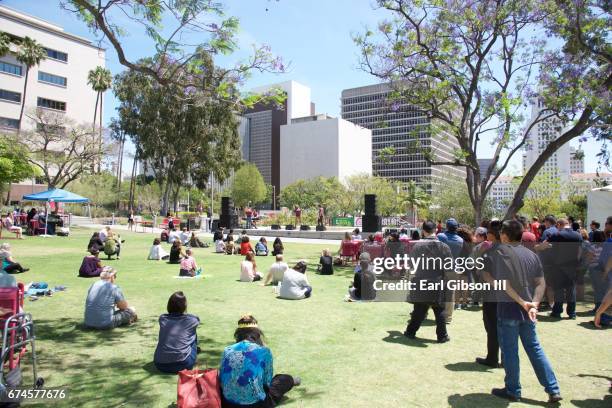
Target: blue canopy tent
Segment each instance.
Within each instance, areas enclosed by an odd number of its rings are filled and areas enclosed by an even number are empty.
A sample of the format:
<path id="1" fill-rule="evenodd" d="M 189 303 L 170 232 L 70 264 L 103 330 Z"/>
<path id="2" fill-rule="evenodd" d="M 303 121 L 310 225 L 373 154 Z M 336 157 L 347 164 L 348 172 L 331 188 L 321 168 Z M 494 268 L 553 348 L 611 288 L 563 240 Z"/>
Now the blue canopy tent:
<path id="1" fill-rule="evenodd" d="M 46 191 L 41 192 L 33 194 L 25 195 L 21 198 L 24 200 L 31 201 L 44 201 L 46 213 L 45 218 L 45 236 L 47 236 L 47 223 L 48 217 L 47 204 L 52 202 L 75 203 L 84 203 L 89 202 L 89 199 L 73 193 L 62 189 L 53 188 Z"/>

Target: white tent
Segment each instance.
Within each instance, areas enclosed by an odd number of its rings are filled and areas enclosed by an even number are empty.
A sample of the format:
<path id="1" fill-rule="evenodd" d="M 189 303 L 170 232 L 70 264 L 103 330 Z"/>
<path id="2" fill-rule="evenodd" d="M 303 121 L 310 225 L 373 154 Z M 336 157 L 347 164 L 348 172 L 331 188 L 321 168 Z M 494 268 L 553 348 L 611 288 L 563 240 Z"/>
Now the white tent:
<path id="1" fill-rule="evenodd" d="M 587 193 L 587 218 L 586 223 L 590 223 L 593 220 L 597 221 L 601 224 L 602 228 L 608 216 L 612 216 L 612 186 L 606 186 L 604 187 L 594 189 Z"/>

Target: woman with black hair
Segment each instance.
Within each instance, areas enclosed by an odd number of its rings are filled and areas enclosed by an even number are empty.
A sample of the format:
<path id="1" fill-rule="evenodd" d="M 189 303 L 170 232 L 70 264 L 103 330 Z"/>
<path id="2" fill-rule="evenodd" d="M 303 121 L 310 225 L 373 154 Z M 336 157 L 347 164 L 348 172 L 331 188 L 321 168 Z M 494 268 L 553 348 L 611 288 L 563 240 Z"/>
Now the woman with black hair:
<path id="1" fill-rule="evenodd" d="M 168 314 L 162 314 L 159 318 L 159 323 L 160 327 L 158 344 L 154 356 L 154 363 L 158 370 L 167 373 L 177 373 L 182 370 L 187 369 L 192 369 L 196 362 L 197 350 L 197 335 L 196 330 L 200 322 L 197 316 L 185 313 L 187 308 L 187 301 L 183 291 L 177 291 L 170 296 L 167 306 Z"/>
<path id="2" fill-rule="evenodd" d="M 276 237 L 273 243 L 273 245 L 272 256 L 281 255 L 283 254 L 284 248 L 283 244 L 280 238 L 281 237 Z"/>
<path id="3" fill-rule="evenodd" d="M 244 315 L 238 322 L 238 326 L 234 334 L 235 344 L 225 348 L 223 355 L 219 372 L 222 394 L 222 407 L 227 408 L 247 407 L 258 408 L 270 408 L 276 406 L 284 395 L 294 387 L 300 385 L 301 379 L 285 374 L 273 375 L 273 358 L 270 349 L 264 345 L 264 336 L 258 325 L 257 321 L 252 315 Z"/>

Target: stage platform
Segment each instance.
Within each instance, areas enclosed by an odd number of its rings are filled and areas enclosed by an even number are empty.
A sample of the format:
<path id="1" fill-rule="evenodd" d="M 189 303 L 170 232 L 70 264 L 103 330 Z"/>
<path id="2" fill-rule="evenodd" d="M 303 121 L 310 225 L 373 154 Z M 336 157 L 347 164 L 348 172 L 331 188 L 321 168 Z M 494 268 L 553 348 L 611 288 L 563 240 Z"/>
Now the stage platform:
<path id="1" fill-rule="evenodd" d="M 287 230 L 283 229 L 277 230 L 273 230 L 269 228 L 260 228 L 256 229 L 246 229 L 248 236 L 258 236 L 288 238 L 318 239 L 333 240 L 342 240 L 347 231 L 352 231 L 352 229 L 329 229 L 326 231 L 315 231 L 317 230 L 302 231 L 298 229 L 294 230 Z M 234 231 L 235 236 L 243 230 L 237 227 Z"/>

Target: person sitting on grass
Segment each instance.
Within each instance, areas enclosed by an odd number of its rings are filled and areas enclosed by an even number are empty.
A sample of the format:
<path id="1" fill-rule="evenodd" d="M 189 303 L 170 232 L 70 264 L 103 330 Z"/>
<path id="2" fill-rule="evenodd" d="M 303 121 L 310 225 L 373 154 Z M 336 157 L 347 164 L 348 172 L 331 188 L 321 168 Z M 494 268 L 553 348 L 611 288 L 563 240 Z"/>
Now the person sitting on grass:
<path id="1" fill-rule="evenodd" d="M 257 256 L 267 256 L 268 254 L 267 242 L 265 238 L 266 237 L 261 237 L 259 241 L 257 243 L 255 247 L 255 252 Z"/>
<path id="2" fill-rule="evenodd" d="M 161 245 L 161 241 L 159 238 L 155 238 L 152 245 L 147 259 L 150 260 L 165 260 L 169 259 L 170 256 Z"/>
<path id="3" fill-rule="evenodd" d="M 271 266 L 263 282 L 263 286 L 267 285 L 271 283 L 275 285 L 282 281 L 285 272 L 288 268 L 288 264 L 283 261 L 283 255 L 278 254 L 280 255 L 276 255 L 276 261 Z"/>
<path id="4" fill-rule="evenodd" d="M 14 276 L 11 275 L 7 273 L 3 270 L 0 270 L 0 288 L 8 288 L 17 287 L 17 282 Z M 5 313 L 0 311 L 0 315 Z"/>
<path id="5" fill-rule="evenodd" d="M 317 269 L 319 274 L 324 275 L 333 275 L 334 271 L 333 270 L 333 258 L 331 257 L 329 249 L 324 249 L 320 258 L 319 264 Z"/>
<path id="6" fill-rule="evenodd" d="M 175 240 L 172 245 L 170 249 L 169 262 L 171 264 L 179 264 L 182 259 L 186 256 L 182 245 L 180 241 L 181 240 Z"/>
<path id="7" fill-rule="evenodd" d="M 225 242 L 225 253 L 228 255 L 233 255 L 234 253 L 235 247 L 233 237 L 233 235 L 228 235 L 227 239 Z"/>
<path id="8" fill-rule="evenodd" d="M 273 247 L 272 254 L 274 256 L 281 254 L 283 254 L 284 250 L 284 247 L 280 237 L 276 237 L 273 243 Z"/>
<path id="9" fill-rule="evenodd" d="M 100 275 L 100 280 L 96 282 L 89 288 L 86 300 L 84 318 L 84 323 L 86 327 L 97 329 L 112 329 L 117 327 L 134 323 L 137 319 L 137 315 L 134 308 L 130 307 L 125 299 L 121 290 L 115 283 L 117 276 L 116 270 L 109 266 L 105 266 Z"/>
<path id="10" fill-rule="evenodd" d="M 0 263 L 2 270 L 10 274 L 13 273 L 21 273 L 29 271 L 29 268 L 24 268 L 12 258 L 11 250 L 11 246 L 7 243 L 3 243 L 0 247 Z"/>
<path id="11" fill-rule="evenodd" d="M 8 212 L 6 218 L 2 221 L 4 222 L 4 226 L 7 230 L 16 234 L 16 238 L 19 239 L 24 239 L 22 233 L 22 228 L 18 226 L 15 226 L 13 216 L 11 212 Z"/>
<path id="12" fill-rule="evenodd" d="M 292 269 L 287 269 L 284 274 L 280 290 L 279 297 L 283 299 L 296 300 L 304 299 L 311 297 L 312 289 L 305 275 L 307 266 L 306 262 L 302 260 L 297 263 Z"/>
<path id="13" fill-rule="evenodd" d="M 362 236 L 361 236 L 359 228 L 356 228 L 353 232 L 351 239 L 354 241 L 360 241 L 362 240 Z"/>
<path id="14" fill-rule="evenodd" d="M 181 241 L 183 245 L 188 245 L 189 241 L 190 241 L 191 235 L 188 230 L 187 227 L 184 227 L 179 235 Z"/>
<path id="15" fill-rule="evenodd" d="M 167 305 L 167 314 L 162 314 L 159 318 L 159 340 L 154 355 L 154 363 L 157 369 L 162 372 L 175 374 L 182 370 L 187 369 L 191 370 L 195 364 L 198 350 L 196 330 L 200 323 L 200 319 L 194 315 L 185 313 L 187 309 L 187 301 L 183 291 L 177 291 L 172 294 L 169 299 Z"/>
<path id="16" fill-rule="evenodd" d="M 93 248 L 97 250 L 99 252 L 103 250 L 104 248 L 104 243 L 100 238 L 100 233 L 95 231 L 92 235 L 88 244 L 87 250 L 89 251 Z"/>
<path id="17" fill-rule="evenodd" d="M 195 232 L 192 232 L 189 241 L 189 246 L 193 248 L 205 248 L 209 245 L 201 241 L 197 236 Z"/>
<path id="18" fill-rule="evenodd" d="M 353 285 L 349 289 L 349 301 L 356 300 L 374 300 L 376 296 L 376 291 L 374 287 L 374 284 L 376 277 L 371 264 L 371 258 L 368 252 L 363 252 L 359 258 L 359 264 L 356 268 L 353 281 Z"/>
<path id="19" fill-rule="evenodd" d="M 186 249 L 186 256 L 181 260 L 180 265 L 180 271 L 179 276 L 195 277 L 197 273 L 198 267 L 195 258 L 193 257 L 193 253 L 191 249 Z"/>
<path id="20" fill-rule="evenodd" d="M 226 245 L 224 241 L 220 239 L 219 239 L 215 241 L 215 252 L 218 253 L 225 253 L 226 251 Z"/>
<path id="21" fill-rule="evenodd" d="M 242 231 L 239 237 L 235 241 L 237 245 L 240 245 L 245 237 L 248 239 L 247 233 L 246 230 L 242 230 Z"/>
<path id="22" fill-rule="evenodd" d="M 249 253 L 254 253 L 254 251 L 249 241 L 249 237 L 245 235 L 245 236 L 242 237 L 240 245 L 240 255 L 246 255 Z"/>
<path id="23" fill-rule="evenodd" d="M 257 271 L 257 266 L 255 260 L 255 256 L 253 252 L 250 252 L 246 254 L 245 260 L 241 261 L 241 270 L 240 281 L 245 282 L 251 282 L 258 281 L 262 279 L 261 273 Z"/>
<path id="24" fill-rule="evenodd" d="M 345 232 L 344 237 L 341 242 L 341 244 L 338 250 L 338 254 L 341 254 L 343 245 L 348 243 L 348 244 L 352 243 L 352 238 L 350 233 L 349 232 Z"/>
<path id="25" fill-rule="evenodd" d="M 114 236 L 110 235 L 111 236 L 107 236 L 106 240 L 104 242 L 104 252 L 108 257 L 108 259 L 110 259 L 112 255 L 116 255 L 118 260 L 120 259 L 120 246 L 119 241 L 115 240 Z"/>
<path id="26" fill-rule="evenodd" d="M 300 386 L 301 378 L 285 374 L 273 374 L 273 357 L 269 348 L 264 345 L 264 333 L 259 329 L 257 320 L 251 314 L 240 317 L 237 328 L 234 333 L 235 344 L 226 347 L 223 353 L 219 371 L 219 378 L 222 395 L 222 404 L 224 408 L 256 407 L 267 408 L 277 406 L 280 402 L 283 396 L 295 386 Z"/>
<path id="27" fill-rule="evenodd" d="M 90 255 L 88 255 L 83 258 L 81 266 L 79 270 L 79 277 L 98 277 L 102 271 L 103 267 L 100 260 L 98 256 L 99 252 L 96 248 L 90 248 Z"/>
<path id="28" fill-rule="evenodd" d="M 170 229 L 168 235 L 168 243 L 172 245 L 176 240 L 181 241 L 180 234 L 175 227 L 174 229 Z"/>

